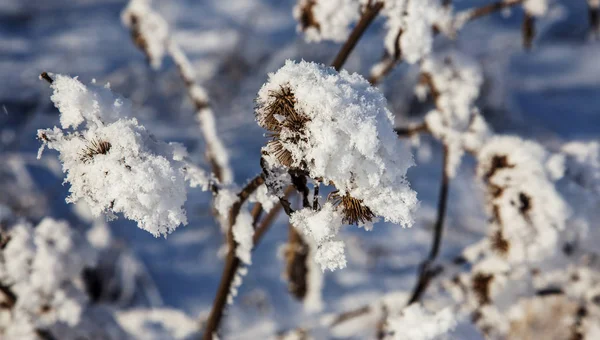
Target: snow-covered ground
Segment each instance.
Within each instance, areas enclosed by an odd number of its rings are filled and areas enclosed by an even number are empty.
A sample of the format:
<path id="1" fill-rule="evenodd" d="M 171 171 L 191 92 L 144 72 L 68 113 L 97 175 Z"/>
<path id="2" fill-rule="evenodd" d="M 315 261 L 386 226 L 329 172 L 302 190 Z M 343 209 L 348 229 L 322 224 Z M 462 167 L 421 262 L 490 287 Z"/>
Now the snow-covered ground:
<path id="1" fill-rule="evenodd" d="M 120 0 L 1 0 L 0 7 L 0 203 L 36 224 L 44 217 L 64 219 L 83 233 L 104 220 L 103 216 L 95 219 L 86 207 L 65 203 L 70 184 L 63 184 L 63 175 L 56 151 L 46 150 L 38 161 L 37 130 L 60 125 L 58 112 L 50 99 L 53 90 L 37 76 L 43 71 L 76 76 L 83 83 L 109 84 L 112 91 L 130 99 L 135 118 L 161 141 L 182 143 L 188 150 L 192 162 L 208 169 L 204 154 L 205 147 L 194 109 L 173 61 L 166 57 L 159 69 L 153 69 L 132 42 L 129 30 L 121 21 L 121 12 L 128 3 Z M 466 24 L 455 40 L 437 38 L 435 48 L 454 46 L 475 59 L 484 72 L 477 106 L 493 130 L 535 140 L 553 152 L 569 141 L 597 141 L 600 137 L 600 44 L 589 37 L 586 0 L 555 1 L 546 16 L 537 20 L 537 34 L 531 51 L 523 51 L 520 32 L 522 9 L 507 10 Z M 421 137 L 419 146 L 413 149 L 416 165 L 408 169 L 408 179 L 420 202 L 412 229 L 379 221 L 372 230 L 345 226 L 336 237 L 346 243 L 347 267 L 324 275 L 321 312 L 310 311 L 288 293 L 283 275 L 285 262 L 282 247 L 288 236 L 288 218 L 282 213 L 254 251 L 251 264 L 232 306 L 228 307 L 224 323 L 224 339 L 255 339 L 305 325 L 315 327 L 324 314 L 348 311 L 372 302 L 388 293 L 411 290 L 416 280 L 418 266 L 428 254 L 436 211 L 442 165 L 440 144 L 427 135 Z M 255 121 L 255 99 L 269 72 L 275 72 L 289 59 L 330 64 L 341 45 L 331 42 L 307 43 L 296 29 L 292 0 L 154 0 L 153 7 L 168 21 L 173 37 L 190 59 L 198 82 L 209 92 L 219 134 L 229 152 L 235 183 L 241 186 L 260 172 L 260 151 L 268 140 Z M 204 320 L 210 310 L 222 272 L 224 236 L 211 210 L 211 194 L 191 187 L 185 206 L 188 223 L 165 237 L 157 237 L 137 227 L 136 222 L 121 218 L 107 222 L 113 237 L 111 242 L 133 259 L 124 268 L 125 275 L 135 276 L 136 295 L 124 302 L 124 308 L 151 308 L 168 307 L 181 310 L 192 319 Z M 451 259 L 487 233 L 487 217 L 484 205 L 485 189 L 476 177 L 476 163 L 467 153 L 451 181 L 446 229 L 441 250 L 442 259 Z M 418 75 L 418 67 L 401 64 L 380 85 L 398 127 L 422 120 L 428 110 L 414 99 L 413 91 Z M 385 50 L 386 20 L 381 17 L 368 30 L 343 68 L 366 76 Z M 487 4 L 487 0 L 454 0 L 456 10 Z M 327 337 L 315 330 L 315 338 Z M 591 229 L 590 238 L 599 234 Z M 178 320 L 173 314 L 165 317 Z"/>

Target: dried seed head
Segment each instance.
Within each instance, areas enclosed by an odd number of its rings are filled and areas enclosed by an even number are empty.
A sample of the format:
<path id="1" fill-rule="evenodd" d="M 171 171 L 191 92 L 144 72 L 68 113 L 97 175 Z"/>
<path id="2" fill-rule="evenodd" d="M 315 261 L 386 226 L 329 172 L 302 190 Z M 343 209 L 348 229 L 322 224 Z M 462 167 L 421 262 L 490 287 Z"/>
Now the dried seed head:
<path id="1" fill-rule="evenodd" d="M 375 216 L 369 207 L 365 206 L 361 200 L 354 198 L 347 193 L 346 195 L 340 197 L 337 193 L 333 195 L 334 203 L 340 205 L 342 208 L 342 213 L 344 217 L 344 223 L 351 224 L 365 224 L 372 221 Z"/>
<path id="2" fill-rule="evenodd" d="M 110 142 L 99 140 L 94 139 L 88 142 L 88 143 L 82 152 L 80 159 L 85 163 L 90 162 L 96 155 L 101 154 L 107 154 L 111 147 Z"/>
<path id="3" fill-rule="evenodd" d="M 267 150 L 268 154 L 273 155 L 278 161 L 278 162 L 286 167 L 291 167 L 293 163 L 293 158 L 291 152 L 283 147 L 283 146 L 279 140 L 275 139 L 267 143 Z"/>
<path id="4" fill-rule="evenodd" d="M 257 107 L 256 112 L 257 121 L 260 126 L 276 134 L 280 133 L 284 128 L 292 130 L 292 131 L 301 132 L 305 124 L 309 119 L 303 114 L 296 111 L 295 106 L 296 100 L 294 95 L 290 88 L 282 86 L 278 91 L 270 91 L 269 96 L 272 100 L 265 108 Z"/>

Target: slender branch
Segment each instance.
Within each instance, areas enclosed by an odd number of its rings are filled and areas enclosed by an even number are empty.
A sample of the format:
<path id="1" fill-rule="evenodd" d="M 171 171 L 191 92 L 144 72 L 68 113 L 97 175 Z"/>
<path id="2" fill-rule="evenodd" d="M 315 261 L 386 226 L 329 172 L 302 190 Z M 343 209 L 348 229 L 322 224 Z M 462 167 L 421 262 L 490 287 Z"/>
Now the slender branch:
<path id="1" fill-rule="evenodd" d="M 498 1 L 481 7 L 469 10 L 465 15 L 466 15 L 463 19 L 466 21 L 470 21 L 493 13 L 520 4 L 524 2 L 524 0 L 501 0 L 503 1 Z"/>
<path id="2" fill-rule="evenodd" d="M 503 0 L 472 9 L 466 10 L 456 16 L 457 17 L 458 27 L 462 27 L 466 23 L 482 17 L 486 16 L 503 9 L 512 7 L 522 3 L 525 0 Z M 376 65 L 372 67 L 371 75 L 368 81 L 373 85 L 375 85 L 382 81 L 394 68 L 399 61 L 401 56 L 394 56 L 386 53 L 382 59 Z M 435 33 L 439 33 L 439 30 L 434 30 Z"/>
<path id="3" fill-rule="evenodd" d="M 208 340 L 213 339 L 213 334 L 217 332 L 225 307 L 226 303 L 235 274 L 240 265 L 240 260 L 235 254 L 235 250 L 237 245 L 233 237 L 233 227 L 244 203 L 248 198 L 260 185 L 264 183 L 264 178 L 259 175 L 250 181 L 242 190 L 238 195 L 238 201 L 234 204 L 230 210 L 229 219 L 228 242 L 229 248 L 220 284 L 217 291 L 210 315 L 207 321 L 203 337 L 203 339 Z"/>
<path id="4" fill-rule="evenodd" d="M 51 78 L 47 72 L 42 72 L 39 77 L 44 80 L 48 82 L 50 84 L 52 84 L 54 80 Z"/>
<path id="5" fill-rule="evenodd" d="M 427 132 L 430 130 L 425 122 L 416 125 L 405 127 L 398 127 L 394 129 L 398 136 L 401 137 L 410 137 L 417 134 Z"/>
<path id="6" fill-rule="evenodd" d="M 409 305 L 420 300 L 431 280 L 431 278 L 437 274 L 438 269 L 433 265 L 439 253 L 443 234 L 444 221 L 446 213 L 450 179 L 446 169 L 448 165 L 448 147 L 444 145 L 442 176 L 438 204 L 438 212 L 434 230 L 433 240 L 429 255 L 427 259 L 420 267 L 420 271 L 418 280 L 411 297 L 408 303 Z"/>
<path id="7" fill-rule="evenodd" d="M 255 232 L 253 236 L 254 247 L 256 247 L 260 240 L 264 234 L 269 228 L 277 217 L 282 208 L 284 207 L 280 204 L 272 208 L 269 212 L 263 219 L 260 224 L 255 228 Z M 294 186 L 289 186 L 284 193 L 284 197 L 288 197 L 290 195 L 294 192 Z"/>
<path id="8" fill-rule="evenodd" d="M 331 65 L 334 68 L 339 71 L 342 67 L 346 61 L 346 60 L 365 31 L 378 14 L 383 7 L 384 3 L 379 1 L 373 5 L 371 4 L 367 5 L 359 21 L 351 33 L 349 37 L 335 58 Z"/>

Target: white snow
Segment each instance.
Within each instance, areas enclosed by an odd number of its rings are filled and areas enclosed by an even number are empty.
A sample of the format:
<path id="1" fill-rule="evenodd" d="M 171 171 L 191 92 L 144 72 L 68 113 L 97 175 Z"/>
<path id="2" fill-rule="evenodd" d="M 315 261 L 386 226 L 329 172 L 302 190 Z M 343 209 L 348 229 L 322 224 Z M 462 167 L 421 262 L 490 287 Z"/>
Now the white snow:
<path id="1" fill-rule="evenodd" d="M 323 183 L 333 182 L 342 196 L 347 193 L 363 202 L 376 215 L 382 216 L 386 220 L 409 228 L 413 222 L 412 213 L 417 205 L 416 193 L 411 190 L 405 177 L 407 171 L 414 163 L 408 146 L 398 139 L 393 129 L 392 115 L 382 94 L 358 74 L 351 74 L 343 70 L 339 73 L 333 69 L 313 63 L 289 61 L 275 73 L 269 74 L 269 81 L 259 90 L 256 113 L 259 124 L 266 128 L 265 121 L 269 116 L 269 106 L 275 100 L 272 94 L 285 88 L 289 89 L 295 98 L 294 110 L 307 120 L 300 129 L 292 127 L 285 121 L 279 122 L 276 140 L 291 156 L 292 162 L 291 167 L 304 167 L 310 177 L 322 179 Z M 269 146 L 262 149 L 265 153 L 273 152 Z"/>
<path id="2" fill-rule="evenodd" d="M 385 328 L 386 334 L 384 339 L 391 340 L 431 340 L 436 339 L 445 334 L 454 328 L 456 324 L 456 319 L 451 309 L 447 308 L 434 313 L 427 310 L 419 304 L 413 304 L 401 310 L 398 315 L 391 315 L 387 317 Z"/>
<path id="3" fill-rule="evenodd" d="M 70 195 L 66 202 L 75 203 L 81 201 L 87 203 L 95 216 L 104 213 L 122 213 L 126 218 L 138 221 L 138 226 L 156 236 L 168 234 L 181 224 L 187 224 L 185 212 L 182 207 L 187 197 L 184 178 L 184 163 L 174 160 L 176 147 L 157 140 L 134 118 L 128 118 L 133 115 L 131 104 L 126 100 L 112 94 L 107 86 L 103 88 L 93 84 L 87 87 L 76 79 L 57 74 L 51 87 L 54 91 L 51 99 L 60 111 L 62 129 L 57 127 L 38 131 L 38 136 L 43 142 L 40 152 L 46 146 L 59 152 L 64 171 L 67 175 L 65 181 L 70 184 Z"/>
<path id="4" fill-rule="evenodd" d="M 297 26 L 297 31 L 303 31 L 306 42 L 319 42 L 325 40 L 330 40 L 336 42 L 342 42 L 346 40 L 350 31 L 350 25 L 359 18 L 360 6 L 359 1 L 355 0 L 299 0 L 293 10 L 294 18 L 299 22 Z M 315 22 L 303 27 L 303 19 L 311 16 Z"/>

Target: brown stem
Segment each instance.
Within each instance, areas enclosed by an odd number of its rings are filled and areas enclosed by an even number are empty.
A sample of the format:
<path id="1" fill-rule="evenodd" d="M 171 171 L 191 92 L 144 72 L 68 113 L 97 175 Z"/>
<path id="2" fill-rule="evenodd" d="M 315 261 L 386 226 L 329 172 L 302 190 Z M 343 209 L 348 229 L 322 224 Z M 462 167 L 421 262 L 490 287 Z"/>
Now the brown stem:
<path id="1" fill-rule="evenodd" d="M 436 275 L 437 269 L 433 265 L 439 253 L 440 248 L 443 235 L 443 229 L 446 212 L 449 187 L 449 177 L 446 169 L 448 165 L 448 147 L 444 145 L 442 175 L 438 205 L 438 213 L 435 225 L 432 246 L 428 258 L 420 267 L 420 271 L 418 280 L 411 297 L 408 303 L 409 305 L 420 300 L 428 286 L 432 277 Z"/>
<path id="2" fill-rule="evenodd" d="M 263 219 L 260 224 L 255 228 L 255 232 L 253 238 L 254 247 L 256 247 L 260 240 L 264 234 L 269 228 L 277 217 L 282 208 L 281 203 L 272 208 L 269 212 Z M 293 186 L 289 186 L 284 193 L 284 197 L 287 197 L 292 194 L 294 190 Z"/>
<path id="3" fill-rule="evenodd" d="M 468 21 L 485 16 L 504 9 L 520 4 L 524 2 L 524 0 L 503 0 L 499 1 L 468 11 L 468 15 L 465 19 Z"/>
<path id="4" fill-rule="evenodd" d="M 346 61 L 346 60 L 365 31 L 383 7 L 384 3 L 379 1 L 373 5 L 371 4 L 367 5 L 359 21 L 351 33 L 349 37 L 330 66 L 334 67 L 338 72 L 342 67 Z"/>
<path id="5" fill-rule="evenodd" d="M 40 79 L 42 79 L 46 81 L 50 84 L 52 84 L 54 80 L 51 78 L 47 72 L 42 72 L 40 75 Z"/>
<path id="6" fill-rule="evenodd" d="M 264 178 L 259 175 L 249 182 L 238 195 L 238 201 L 234 204 L 230 210 L 229 217 L 228 244 L 229 248 L 220 284 L 217 291 L 210 315 L 207 321 L 203 337 L 203 339 L 208 340 L 212 339 L 213 334 L 217 332 L 224 310 L 231 286 L 233 280 L 240 264 L 240 260 L 235 254 L 235 250 L 237 245 L 233 237 L 233 227 L 243 205 L 248 198 L 260 185 L 264 183 Z"/>
<path id="7" fill-rule="evenodd" d="M 416 134 L 423 133 L 429 131 L 428 127 L 426 123 L 420 123 L 420 124 L 412 126 L 406 127 L 399 127 L 394 129 L 398 136 L 401 137 L 410 137 Z"/>
<path id="8" fill-rule="evenodd" d="M 535 36 L 535 17 L 529 13 L 525 13 L 523 20 L 522 27 L 523 47 L 527 50 L 531 50 L 533 40 Z"/>

